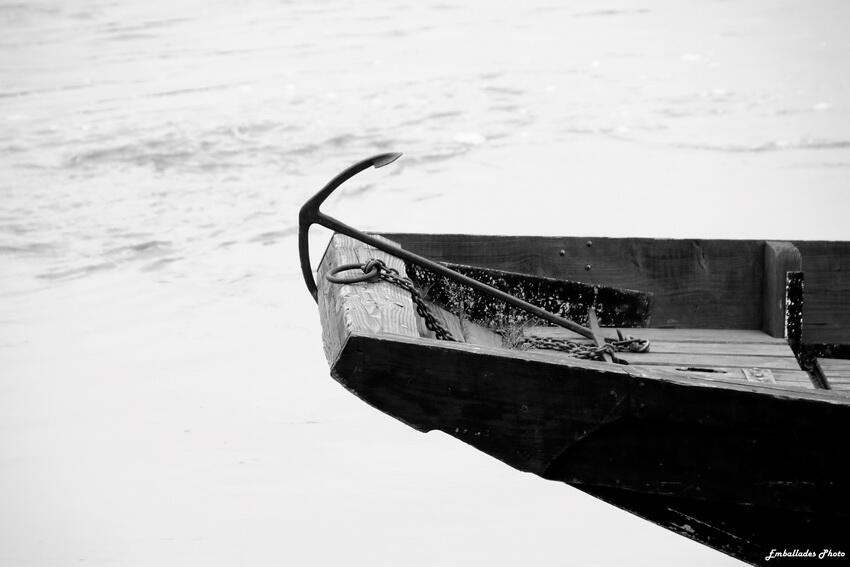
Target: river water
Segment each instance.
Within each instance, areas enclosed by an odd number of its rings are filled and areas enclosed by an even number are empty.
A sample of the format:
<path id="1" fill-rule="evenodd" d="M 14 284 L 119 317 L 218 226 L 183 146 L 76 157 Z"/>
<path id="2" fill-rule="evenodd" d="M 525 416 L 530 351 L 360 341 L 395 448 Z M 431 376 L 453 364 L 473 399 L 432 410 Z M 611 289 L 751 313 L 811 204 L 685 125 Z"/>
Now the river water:
<path id="1" fill-rule="evenodd" d="M 0 522 L 0 560 L 11 565 L 281 564 L 432 565 L 545 563 L 559 565 L 733 565 L 728 558 L 597 502 L 568 487 L 518 473 L 441 434 L 420 435 L 365 406 L 328 379 L 315 307 L 299 280 L 294 233 L 298 206 L 341 168 L 376 152 L 403 151 L 406 157 L 389 168 L 364 173 L 328 202 L 327 210 L 361 229 L 468 233 L 734 238 L 846 239 L 850 158 L 849 4 L 840 1 L 528 2 L 214 2 L 0 1 L 0 418 L 0 487 L 5 505 Z M 316 230 L 314 258 L 327 235 Z"/>

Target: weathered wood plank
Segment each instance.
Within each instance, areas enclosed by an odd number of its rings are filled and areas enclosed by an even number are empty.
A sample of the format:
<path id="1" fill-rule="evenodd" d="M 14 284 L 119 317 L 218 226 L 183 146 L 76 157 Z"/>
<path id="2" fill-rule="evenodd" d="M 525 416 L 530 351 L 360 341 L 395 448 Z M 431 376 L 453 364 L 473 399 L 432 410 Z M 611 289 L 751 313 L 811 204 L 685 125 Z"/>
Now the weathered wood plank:
<path id="1" fill-rule="evenodd" d="M 500 348 L 503 347 L 503 340 L 501 336 L 487 328 L 472 322 L 466 319 L 461 319 L 460 322 L 463 332 L 466 341 L 473 344 Z"/>
<path id="2" fill-rule="evenodd" d="M 803 342 L 808 343 L 827 343 L 850 344 L 850 242 L 808 241 L 795 241 L 795 245 L 802 254 L 805 279 L 803 326 Z"/>
<path id="3" fill-rule="evenodd" d="M 709 354 L 742 355 L 784 357 L 794 357 L 793 353 L 788 345 L 763 343 L 740 343 L 728 342 L 720 343 L 698 342 L 673 342 L 651 341 L 651 352 L 671 354 L 675 353 L 682 354 Z"/>
<path id="4" fill-rule="evenodd" d="M 449 312 L 435 304 L 426 300 L 425 303 L 430 311 L 434 316 L 450 333 L 455 340 L 459 342 L 465 342 L 462 327 L 458 318 L 455 314 Z M 427 338 L 436 338 L 435 332 L 428 329 L 424 319 L 417 314 L 416 318 L 420 337 Z"/>
<path id="5" fill-rule="evenodd" d="M 672 372 L 680 376 L 686 376 L 695 379 L 726 382 L 731 380 L 742 383 L 749 383 L 744 373 L 744 367 L 698 366 L 676 366 L 654 365 L 634 364 L 642 368 L 663 369 L 667 372 Z M 762 385 L 783 387 L 787 385 L 799 386 L 808 389 L 814 388 L 807 373 L 802 370 L 770 369 L 776 384 L 766 383 Z M 696 370 L 697 368 L 711 370 L 711 372 Z"/>
<path id="6" fill-rule="evenodd" d="M 850 360 L 844 359 L 840 359 L 820 358 L 818 360 L 823 370 L 831 375 L 841 375 L 850 376 Z"/>
<path id="7" fill-rule="evenodd" d="M 850 391 L 850 360 L 842 359 L 818 358 L 816 363 L 830 390 L 841 392 L 846 392 Z"/>
<path id="8" fill-rule="evenodd" d="M 784 339 L 772 337 L 759 330 L 727 329 L 695 329 L 691 328 L 673 329 L 642 328 L 640 329 L 621 329 L 625 334 L 648 339 L 652 341 L 670 342 L 741 343 L 787 345 Z M 537 326 L 530 326 L 525 328 L 525 333 L 530 335 L 583 339 L 581 336 L 559 327 Z M 602 328 L 604 336 L 611 338 L 617 338 L 616 328 Z"/>
<path id="9" fill-rule="evenodd" d="M 503 344 L 502 336 L 487 328 L 465 319 L 461 319 L 456 315 L 446 310 L 432 302 L 426 301 L 430 311 L 446 328 L 458 342 L 465 342 L 471 344 L 502 348 Z M 420 337 L 435 338 L 435 334 L 427 328 L 423 319 L 418 316 Z"/>
<path id="10" fill-rule="evenodd" d="M 802 271 L 802 256 L 799 250 L 789 242 L 767 241 L 764 247 L 764 276 L 762 330 L 774 337 L 785 337 L 786 287 L 786 274 L 790 271 Z"/>
<path id="11" fill-rule="evenodd" d="M 378 280 L 353 284 L 332 284 L 326 280 L 326 274 L 335 267 L 346 264 L 363 263 L 372 258 L 381 259 L 390 267 L 399 270 L 400 275 L 405 276 L 403 262 L 383 252 L 343 235 L 337 234 L 332 237 L 318 270 L 317 284 L 319 291 L 319 307 L 322 319 L 329 323 L 323 325 L 323 339 L 326 357 L 332 365 L 349 336 L 356 332 L 386 333 L 409 337 L 419 337 L 415 310 L 409 293 L 390 283 Z M 345 278 L 363 272 L 353 271 L 340 274 Z"/>
<path id="12" fill-rule="evenodd" d="M 634 334 L 652 341 L 649 353 L 618 353 L 618 356 L 631 364 L 666 367 L 697 378 L 712 380 L 747 380 L 742 370 L 754 368 L 771 369 L 778 385 L 792 383 L 796 387 L 812 388 L 812 384 L 808 374 L 800 368 L 790 347 L 780 339 L 775 339 L 760 331 L 685 329 L 634 329 Z M 568 330 L 550 327 L 527 327 L 523 334 L 557 338 L 565 338 L 583 344 L 594 344 L 591 340 L 576 335 Z M 616 336 L 614 330 L 606 329 L 604 334 L 612 338 Z M 696 368 L 714 370 L 715 372 L 688 371 Z M 732 342 L 734 339 L 755 341 L 751 342 Z M 684 336 L 695 340 L 680 340 Z M 563 357 L 555 351 L 547 351 Z"/>
<path id="13" fill-rule="evenodd" d="M 746 240 L 685 240 L 626 238 L 526 237 L 457 235 L 394 234 L 389 236 L 411 250 L 437 260 L 621 288 L 645 290 L 654 293 L 652 319 L 653 326 L 760 329 L 762 324 L 762 289 L 764 262 L 764 241 Z"/>
<path id="14" fill-rule="evenodd" d="M 756 356 L 742 355 L 704 354 L 662 354 L 651 352 L 643 353 L 619 352 L 618 356 L 631 364 L 676 366 L 711 367 L 757 368 L 776 369 L 799 370 L 799 365 L 795 358 L 789 357 Z"/>
<path id="15" fill-rule="evenodd" d="M 807 382 L 802 380 L 795 380 L 793 381 L 777 381 L 776 385 L 780 387 L 787 388 L 813 389 L 816 387 L 810 382 L 812 381 Z"/>

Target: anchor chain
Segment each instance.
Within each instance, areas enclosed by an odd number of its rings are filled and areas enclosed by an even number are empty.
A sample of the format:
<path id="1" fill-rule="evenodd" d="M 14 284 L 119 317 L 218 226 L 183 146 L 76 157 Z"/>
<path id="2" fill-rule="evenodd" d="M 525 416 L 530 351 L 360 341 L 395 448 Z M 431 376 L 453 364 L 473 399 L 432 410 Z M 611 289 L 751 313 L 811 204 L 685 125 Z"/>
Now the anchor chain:
<path id="1" fill-rule="evenodd" d="M 397 286 L 409 292 L 414 303 L 418 314 L 424 320 L 426 327 L 434 333 L 437 339 L 447 341 L 458 342 L 434 315 L 411 279 L 400 276 L 398 270 L 388 267 L 381 259 L 371 259 L 362 264 L 348 264 L 335 267 L 325 276 L 330 283 L 347 284 L 370 281 L 380 279 Z M 618 339 L 605 338 L 605 344 L 599 347 L 562 338 L 534 336 L 524 336 L 514 341 L 515 348 L 556 350 L 574 358 L 593 360 L 603 360 L 603 354 L 627 351 L 634 352 L 648 352 L 650 344 L 649 340 L 625 336 L 617 329 Z M 345 278 L 336 275 L 341 272 L 360 268 L 362 274 Z"/>
<path id="2" fill-rule="evenodd" d="M 604 345 L 598 347 L 594 345 L 580 343 L 567 339 L 551 337 L 531 336 L 524 336 L 517 341 L 517 347 L 525 349 L 556 350 L 575 358 L 593 360 L 602 360 L 603 353 L 611 353 L 628 351 L 637 353 L 648 352 L 650 345 L 649 340 L 625 336 L 618 330 L 618 339 L 606 338 Z"/>
<path id="3" fill-rule="evenodd" d="M 381 259 L 371 259 L 361 265 L 355 264 L 350 264 L 336 267 L 327 274 L 326 279 L 333 283 L 355 283 L 361 281 L 369 281 L 376 278 L 386 281 L 409 292 L 419 315 L 424 320 L 426 327 L 435 333 L 436 339 L 453 342 L 457 342 L 450 332 L 431 312 L 422 296 L 416 288 L 414 282 L 406 277 L 402 277 L 396 269 L 388 267 Z M 337 272 L 359 268 L 365 274 L 346 279 L 336 277 Z"/>

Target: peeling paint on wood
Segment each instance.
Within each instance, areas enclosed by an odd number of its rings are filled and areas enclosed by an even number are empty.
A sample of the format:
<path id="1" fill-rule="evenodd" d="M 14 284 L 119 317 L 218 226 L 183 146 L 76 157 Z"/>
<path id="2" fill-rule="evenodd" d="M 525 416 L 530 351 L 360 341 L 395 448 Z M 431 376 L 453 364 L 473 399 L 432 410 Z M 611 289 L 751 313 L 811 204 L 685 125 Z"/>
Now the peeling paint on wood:
<path id="1" fill-rule="evenodd" d="M 584 283 L 531 276 L 498 270 L 453 264 L 446 264 L 452 269 L 556 314 L 586 326 L 588 322 L 587 309 L 593 305 L 602 325 L 625 327 L 646 327 L 650 324 L 652 294 L 631 290 L 589 285 Z M 524 311 L 477 293 L 473 290 L 443 277 L 437 276 L 417 266 L 408 264 L 406 268 L 411 278 L 427 290 L 427 297 L 451 312 L 462 315 L 474 322 L 493 328 L 502 328 L 525 324 L 540 324 L 538 320 Z"/>

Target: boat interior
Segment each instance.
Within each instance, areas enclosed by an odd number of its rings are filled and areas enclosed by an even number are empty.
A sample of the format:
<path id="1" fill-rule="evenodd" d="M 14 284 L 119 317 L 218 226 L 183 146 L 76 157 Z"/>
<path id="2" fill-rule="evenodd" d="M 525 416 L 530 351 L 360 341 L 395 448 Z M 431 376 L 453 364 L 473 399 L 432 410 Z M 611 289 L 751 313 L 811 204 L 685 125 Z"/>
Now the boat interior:
<path id="1" fill-rule="evenodd" d="M 697 379 L 744 383 L 794 390 L 831 390 L 838 394 L 850 394 L 850 360 L 846 359 L 850 336 L 850 282 L 841 276 L 850 268 L 850 243 L 728 240 L 386 234 L 384 238 L 412 252 L 445 263 L 452 268 L 585 325 L 598 316 L 597 332 L 608 340 L 634 337 L 651 341 L 646 353 L 625 349 L 615 355 L 623 363 Z M 421 286 L 429 310 L 458 343 L 498 348 L 521 348 L 554 357 L 572 356 L 540 344 L 565 340 L 592 348 L 594 341 L 567 329 L 548 324 L 472 292 L 339 233 L 333 239 L 319 268 L 320 286 L 326 285 L 324 274 L 335 266 L 379 258 Z M 407 305 L 406 311 L 379 322 L 361 322 L 370 330 L 423 338 L 436 337 L 401 289 L 385 289 L 374 305 Z"/>

